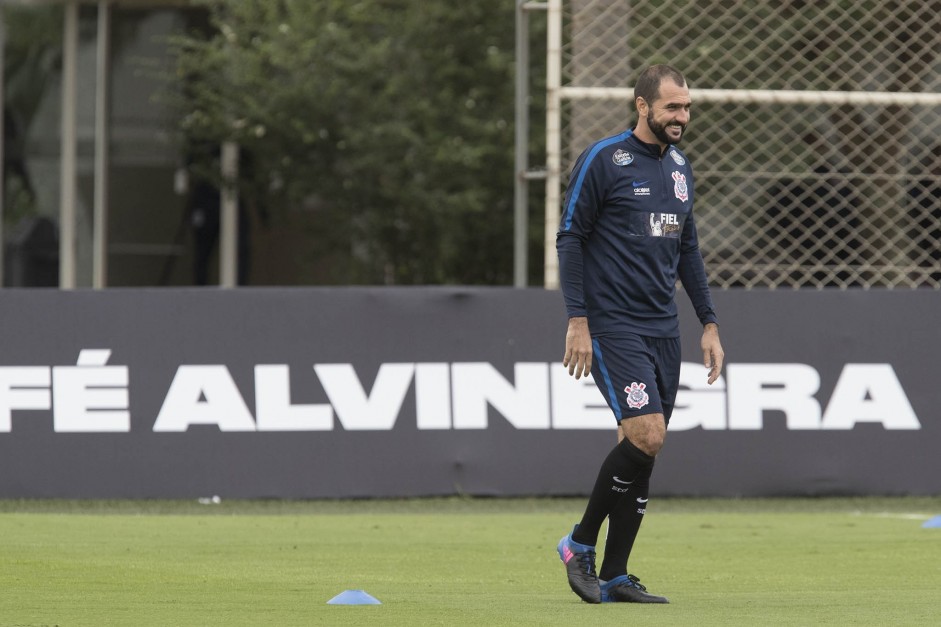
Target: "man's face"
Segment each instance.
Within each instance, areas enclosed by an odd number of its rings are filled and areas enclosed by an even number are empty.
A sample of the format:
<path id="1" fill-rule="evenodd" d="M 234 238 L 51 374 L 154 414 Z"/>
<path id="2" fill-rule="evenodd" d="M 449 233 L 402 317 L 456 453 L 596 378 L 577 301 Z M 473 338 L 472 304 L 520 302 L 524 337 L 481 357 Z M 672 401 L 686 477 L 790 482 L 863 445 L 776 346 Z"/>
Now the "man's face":
<path id="1" fill-rule="evenodd" d="M 672 80 L 666 79 L 660 84 L 659 97 L 652 103 L 648 103 L 648 110 L 646 118 L 647 125 L 658 141 L 665 145 L 679 143 L 690 120 L 690 113 L 691 101 L 687 85 L 678 86 Z"/>

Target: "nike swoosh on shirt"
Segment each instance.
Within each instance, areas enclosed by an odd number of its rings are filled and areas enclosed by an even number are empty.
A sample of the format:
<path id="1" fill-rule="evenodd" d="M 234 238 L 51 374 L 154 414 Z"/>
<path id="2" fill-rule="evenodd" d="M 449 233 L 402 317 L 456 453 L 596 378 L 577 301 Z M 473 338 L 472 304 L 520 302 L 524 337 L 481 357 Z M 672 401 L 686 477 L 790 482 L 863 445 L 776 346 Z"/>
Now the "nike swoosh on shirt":
<path id="1" fill-rule="evenodd" d="M 641 504 L 644 503 L 648 502 L 649 499 L 647 498 L 637 498 L 636 501 Z"/>
<path id="2" fill-rule="evenodd" d="M 648 184 L 650 182 L 645 180 L 646 181 L 633 181 L 631 185 L 635 188 L 641 187 Z"/>
<path id="3" fill-rule="evenodd" d="M 616 476 L 614 476 L 613 479 L 616 482 L 623 484 L 628 484 L 628 485 L 633 483 L 633 481 L 625 481 L 621 480 Z"/>

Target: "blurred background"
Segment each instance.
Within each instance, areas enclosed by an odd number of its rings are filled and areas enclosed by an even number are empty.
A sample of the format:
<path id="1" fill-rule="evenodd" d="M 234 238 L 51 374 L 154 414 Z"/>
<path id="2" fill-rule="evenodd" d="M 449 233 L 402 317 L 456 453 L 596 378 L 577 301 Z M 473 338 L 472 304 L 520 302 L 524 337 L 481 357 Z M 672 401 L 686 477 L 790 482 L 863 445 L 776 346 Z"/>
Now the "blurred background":
<path id="1" fill-rule="evenodd" d="M 219 283 L 220 144 L 238 145 L 237 283 L 241 285 L 412 285 L 443 284 L 540 286 L 554 281 L 544 266 L 555 204 L 545 207 L 547 65 L 558 64 L 557 118 L 558 178 L 549 182 L 563 190 L 572 161 L 588 143 L 632 124 L 629 89 L 640 68 L 667 61 L 684 70 L 698 98 L 685 147 L 697 169 L 697 210 L 704 252 L 714 287 L 940 288 L 941 247 L 941 2 L 779 2 L 578 0 L 548 3 L 496 0 L 468 3 L 395 1 L 5 0 L 2 4 L 4 286 L 181 286 Z M 561 11 L 557 51 L 546 38 L 551 4 Z M 69 258 L 67 281 L 60 276 L 63 250 Z"/>
<path id="2" fill-rule="evenodd" d="M 623 128 L 626 113 L 616 105 L 621 92 L 605 97 L 603 87 L 630 86 L 643 65 L 664 61 L 683 69 L 694 91 L 693 118 L 683 147 L 696 169 L 697 217 L 705 259 L 715 287 L 913 288 L 941 286 L 941 144 L 938 140 L 941 115 L 941 3 L 864 0 L 850 3 L 831 1 L 739 2 L 725 0 L 644 2 L 577 0 L 562 3 L 561 85 L 572 92 L 562 111 L 561 156 L 563 176 L 588 137 Z"/>
<path id="3" fill-rule="evenodd" d="M 566 0 L 425 0 L 2 0 L 0 8 L 4 116 L 2 198 L 3 285 L 4 289 L 0 384 L 0 493 L 8 496 L 165 497 L 204 495 L 311 497 L 580 493 L 596 473 L 592 455 L 558 464 L 572 448 L 610 446 L 611 418 L 590 381 L 575 390 L 560 364 L 566 316 L 557 284 L 555 233 L 569 170 L 586 145 L 633 125 L 632 85 L 649 63 L 670 62 L 687 75 L 695 104 L 683 148 L 695 167 L 697 226 L 728 353 L 724 377 L 707 389 L 698 373 L 699 325 L 680 295 L 685 370 L 669 449 L 657 489 L 672 495 L 938 494 L 939 392 L 932 373 L 941 337 L 935 330 L 941 271 L 941 1 Z M 192 289 L 188 286 L 255 286 L 267 289 Z"/>
<path id="4" fill-rule="evenodd" d="M 101 286 L 149 286 L 218 283 L 218 226 L 219 144 L 227 139 L 239 143 L 239 283 L 252 285 L 423 284 L 510 284 L 513 268 L 514 2 L 488 0 L 474 3 L 346 2 L 188 2 L 177 0 L 124 0 L 100 2 L 13 1 L 2 2 L 4 41 L 4 169 L 3 220 L 7 258 L 6 286 L 55 285 L 62 198 L 63 102 L 74 106 L 75 199 L 74 203 L 75 287 L 94 285 L 95 171 L 106 168 L 105 258 L 107 270 Z M 74 64 L 74 98 L 63 95 L 63 87 L 70 62 Z M 71 28 L 75 28 L 74 62 L 66 55 Z M 107 151 L 107 163 L 95 165 L 98 151 Z M 104 108 L 104 129 L 95 114 Z M 96 132 L 105 140 L 96 150 Z"/>

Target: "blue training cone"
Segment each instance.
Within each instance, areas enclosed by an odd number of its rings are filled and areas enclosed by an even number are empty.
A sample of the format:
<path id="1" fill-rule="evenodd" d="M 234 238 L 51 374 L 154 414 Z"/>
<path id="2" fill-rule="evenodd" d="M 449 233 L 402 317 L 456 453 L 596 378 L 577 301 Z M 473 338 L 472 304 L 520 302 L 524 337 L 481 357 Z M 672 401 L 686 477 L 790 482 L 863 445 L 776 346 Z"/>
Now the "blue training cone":
<path id="1" fill-rule="evenodd" d="M 381 604 L 380 601 L 363 590 L 346 590 L 328 601 L 327 604 L 346 605 L 372 605 Z"/>
<path id="2" fill-rule="evenodd" d="M 936 516 L 927 521 L 921 526 L 924 528 L 941 528 L 941 516 Z"/>

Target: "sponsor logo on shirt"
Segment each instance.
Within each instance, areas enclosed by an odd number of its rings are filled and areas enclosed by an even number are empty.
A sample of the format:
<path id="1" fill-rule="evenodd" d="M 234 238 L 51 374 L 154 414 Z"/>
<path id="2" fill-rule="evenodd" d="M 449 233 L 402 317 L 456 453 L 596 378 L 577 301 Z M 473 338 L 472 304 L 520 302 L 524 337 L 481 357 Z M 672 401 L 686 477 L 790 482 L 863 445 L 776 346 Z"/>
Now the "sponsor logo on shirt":
<path id="1" fill-rule="evenodd" d="M 612 158 L 614 163 L 619 166 L 624 166 L 628 165 L 633 162 L 634 158 L 632 154 L 623 150 L 619 149 L 613 154 Z"/>
<path id="2" fill-rule="evenodd" d="M 651 196 L 651 189 L 648 185 L 650 180 L 645 180 L 643 181 L 632 181 L 632 184 L 634 196 Z"/>
<path id="3" fill-rule="evenodd" d="M 681 228 L 678 214 L 650 213 L 649 217 L 650 235 L 656 237 L 663 237 L 665 236 L 676 237 Z"/>
<path id="4" fill-rule="evenodd" d="M 675 149 L 670 149 L 670 155 L 677 164 L 681 166 L 685 165 L 686 161 Z"/>

